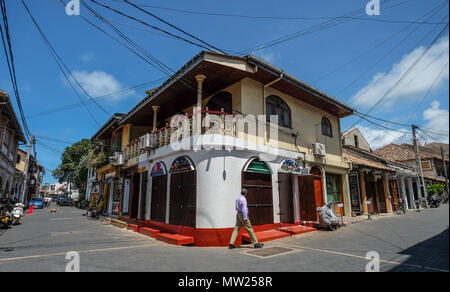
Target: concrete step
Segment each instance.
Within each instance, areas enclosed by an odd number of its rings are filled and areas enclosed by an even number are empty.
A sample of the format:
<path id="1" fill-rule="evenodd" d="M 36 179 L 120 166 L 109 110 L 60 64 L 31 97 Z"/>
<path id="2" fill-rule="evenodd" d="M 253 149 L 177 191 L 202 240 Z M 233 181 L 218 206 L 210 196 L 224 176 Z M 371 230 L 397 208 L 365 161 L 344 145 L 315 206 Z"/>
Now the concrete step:
<path id="1" fill-rule="evenodd" d="M 276 230 L 268 230 L 266 231 L 255 232 L 256 238 L 257 238 L 259 242 L 264 242 L 278 239 L 288 237 L 291 235 L 289 233 Z M 242 241 L 251 242 L 249 235 L 245 232 L 242 236 Z"/>
<path id="2" fill-rule="evenodd" d="M 160 234 L 160 230 L 155 229 L 147 227 L 141 227 L 139 231 L 142 234 L 146 235 L 150 237 L 155 238 Z"/>
<path id="3" fill-rule="evenodd" d="M 178 234 L 159 233 L 156 237 L 156 239 L 165 242 L 169 244 L 178 245 L 189 245 L 194 243 L 194 237 L 190 236 L 185 236 Z"/>
<path id="4" fill-rule="evenodd" d="M 312 227 L 300 225 L 296 225 L 296 226 L 283 227 L 277 230 L 284 232 L 285 232 L 291 235 L 295 235 L 316 231 L 317 229 Z"/>
<path id="5" fill-rule="evenodd" d="M 135 224 L 128 224 L 127 229 L 135 232 L 139 232 L 139 225 Z"/>

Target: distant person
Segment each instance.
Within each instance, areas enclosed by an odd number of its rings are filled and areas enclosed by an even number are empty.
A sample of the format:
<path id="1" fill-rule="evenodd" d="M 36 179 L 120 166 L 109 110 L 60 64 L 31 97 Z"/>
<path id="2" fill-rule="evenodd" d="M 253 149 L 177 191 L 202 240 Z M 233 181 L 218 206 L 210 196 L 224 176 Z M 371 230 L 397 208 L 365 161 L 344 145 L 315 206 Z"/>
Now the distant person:
<path id="1" fill-rule="evenodd" d="M 237 213 L 236 220 L 236 224 L 230 240 L 229 249 L 236 248 L 235 243 L 237 237 L 241 228 L 244 227 L 249 235 L 254 248 L 261 248 L 265 245 L 258 242 L 254 232 L 250 221 L 248 217 L 248 210 L 246 197 L 247 193 L 247 189 L 241 189 L 241 196 L 238 197 L 236 201 L 236 209 Z"/>

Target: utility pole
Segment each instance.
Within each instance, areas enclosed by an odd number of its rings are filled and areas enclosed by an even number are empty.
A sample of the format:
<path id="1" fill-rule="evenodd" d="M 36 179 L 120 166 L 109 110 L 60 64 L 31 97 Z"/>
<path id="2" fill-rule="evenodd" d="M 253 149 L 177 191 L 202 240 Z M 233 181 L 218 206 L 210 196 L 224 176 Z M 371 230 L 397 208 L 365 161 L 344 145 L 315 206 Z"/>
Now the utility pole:
<path id="1" fill-rule="evenodd" d="M 427 193 L 423 176 L 423 174 L 420 156 L 419 153 L 418 142 L 416 136 L 416 129 L 419 127 L 413 124 L 412 126 L 413 144 L 415 154 L 416 162 L 416 169 L 419 173 L 420 177 L 420 181 L 423 195 L 424 195 L 425 201 L 425 205 L 427 201 L 426 199 L 427 197 Z"/>
<path id="2" fill-rule="evenodd" d="M 34 137 L 30 135 L 29 138 L 27 148 L 27 153 L 25 161 L 24 176 L 24 185 L 22 193 L 21 202 L 23 204 L 25 204 L 25 196 L 28 190 L 28 171 L 30 159 L 31 150 L 32 144 L 34 141 Z"/>
<path id="3" fill-rule="evenodd" d="M 446 187 L 447 194 L 449 194 L 449 184 L 448 180 L 447 169 L 445 160 L 443 147 L 441 145 L 440 149 L 441 147 L 441 153 L 442 159 L 444 166 L 444 171 Z"/>

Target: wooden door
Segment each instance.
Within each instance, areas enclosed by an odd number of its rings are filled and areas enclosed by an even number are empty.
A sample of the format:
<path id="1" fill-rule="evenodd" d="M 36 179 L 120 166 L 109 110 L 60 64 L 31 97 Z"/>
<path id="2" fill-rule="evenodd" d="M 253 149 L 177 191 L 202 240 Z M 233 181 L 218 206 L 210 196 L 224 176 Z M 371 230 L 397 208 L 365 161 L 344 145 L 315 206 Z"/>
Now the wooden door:
<path id="1" fill-rule="evenodd" d="M 370 203 L 368 206 L 368 212 L 371 214 L 373 214 L 377 212 L 376 192 L 375 183 L 374 181 L 368 179 L 368 177 L 365 177 L 366 195 L 367 199 Z"/>
<path id="2" fill-rule="evenodd" d="M 186 171 L 188 172 L 174 173 L 171 174 L 170 195 L 169 224 L 196 227 L 196 171 Z"/>
<path id="3" fill-rule="evenodd" d="M 299 197 L 300 211 L 300 221 L 318 222 L 317 211 L 316 193 L 315 182 L 315 176 L 310 175 L 308 176 L 298 176 Z"/>
<path id="4" fill-rule="evenodd" d="M 281 173 L 281 171 L 278 175 L 279 198 L 280 204 L 280 219 L 281 223 L 294 223 L 294 216 L 293 185 L 292 186 L 293 181 L 293 177 L 291 173 Z"/>
<path id="5" fill-rule="evenodd" d="M 335 213 L 340 216 L 343 211 L 342 208 L 338 206 L 338 204 L 343 203 L 342 186 L 341 177 L 340 175 L 331 174 L 327 174 L 326 177 L 327 203 L 333 202 L 334 203 Z"/>
<path id="6" fill-rule="evenodd" d="M 145 220 L 146 216 L 147 196 L 147 186 L 148 176 L 148 172 L 143 172 L 142 175 L 141 190 L 140 194 L 141 196 L 140 209 L 140 213 L 139 217 L 140 219 Z"/>
<path id="7" fill-rule="evenodd" d="M 137 218 L 138 214 L 139 194 L 140 180 L 140 176 L 138 173 L 134 173 L 132 179 L 131 193 L 130 212 L 130 218 Z"/>
<path id="8" fill-rule="evenodd" d="M 384 191 L 383 183 L 380 179 L 379 181 L 377 181 L 376 185 L 378 200 L 378 211 L 382 213 L 387 213 L 387 209 L 385 196 Z"/>
<path id="9" fill-rule="evenodd" d="M 165 222 L 166 216 L 167 189 L 167 175 L 157 176 L 152 178 L 151 208 L 151 212 L 150 219 L 156 221 L 161 222 Z"/>
<path id="10" fill-rule="evenodd" d="M 243 172 L 243 188 L 246 188 L 248 191 L 246 198 L 249 212 L 249 218 L 252 224 L 254 225 L 273 224 L 273 209 L 272 186 L 271 174 L 258 173 L 250 172 Z"/>

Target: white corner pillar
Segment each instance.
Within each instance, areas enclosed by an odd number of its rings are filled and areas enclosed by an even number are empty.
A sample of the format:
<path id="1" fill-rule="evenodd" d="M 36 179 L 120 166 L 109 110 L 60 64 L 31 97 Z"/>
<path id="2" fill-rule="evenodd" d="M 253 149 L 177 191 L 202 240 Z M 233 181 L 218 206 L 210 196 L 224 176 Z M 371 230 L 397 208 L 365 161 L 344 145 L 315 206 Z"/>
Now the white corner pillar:
<path id="1" fill-rule="evenodd" d="M 203 83 L 204 81 L 207 77 L 205 75 L 198 75 L 194 78 L 197 80 L 198 87 L 197 85 L 197 107 L 201 109 L 202 108 L 203 90 Z"/>
<path id="2" fill-rule="evenodd" d="M 424 197 L 422 192 L 421 183 L 421 179 L 418 177 L 415 178 L 416 182 L 417 189 L 418 199 L 420 203 L 420 206 L 422 206 L 422 201 L 423 203 Z"/>
<path id="3" fill-rule="evenodd" d="M 402 198 L 405 203 L 406 209 L 410 209 L 409 199 L 408 199 L 406 194 L 405 179 L 404 177 L 399 177 L 399 179 L 398 179 L 401 191 Z"/>
<path id="4" fill-rule="evenodd" d="M 156 131 L 157 130 L 156 126 L 157 128 L 157 115 L 160 108 L 160 106 L 152 106 L 153 112 L 154 112 L 153 115 L 153 131 Z"/>

